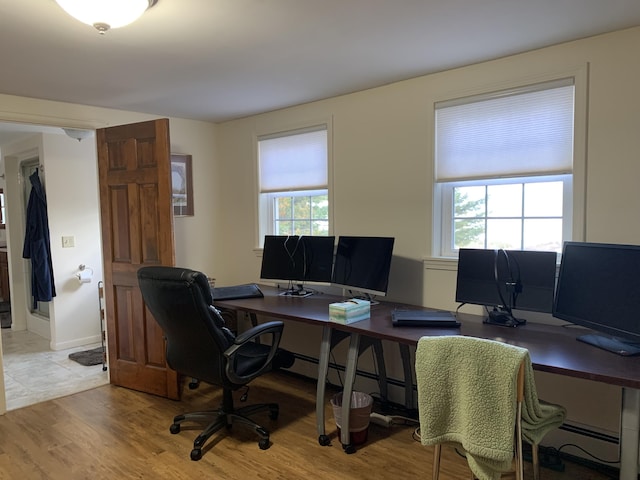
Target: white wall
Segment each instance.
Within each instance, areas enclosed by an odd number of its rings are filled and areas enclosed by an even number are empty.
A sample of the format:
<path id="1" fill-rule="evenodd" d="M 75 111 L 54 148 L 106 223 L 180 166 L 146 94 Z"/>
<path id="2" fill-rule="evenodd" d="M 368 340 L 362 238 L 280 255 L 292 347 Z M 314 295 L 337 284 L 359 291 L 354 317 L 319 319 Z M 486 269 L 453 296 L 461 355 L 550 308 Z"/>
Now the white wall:
<path id="1" fill-rule="evenodd" d="M 95 143 L 93 137 L 80 142 L 65 135 L 43 134 L 43 176 L 46 181 L 47 202 L 52 255 L 57 295 L 53 303 L 54 315 L 51 332 L 51 347 L 56 350 L 100 342 L 100 320 L 98 304 L 98 282 L 103 279 L 102 270 L 102 250 L 100 228 L 97 161 Z M 92 283 L 80 284 L 75 276 L 81 263 L 94 271 Z M 62 236 L 73 236 L 75 246 L 71 248 L 62 248 Z"/>
<path id="2" fill-rule="evenodd" d="M 640 136 L 636 133 L 640 120 L 640 68 L 635 47 L 640 44 L 640 28 L 634 28 L 397 83 L 221 124 L 219 131 L 220 147 L 218 159 L 229 180 L 222 186 L 228 208 L 223 214 L 228 234 L 223 241 L 227 254 L 219 279 L 223 285 L 258 280 L 261 258 L 257 255 L 256 164 L 253 143 L 256 134 L 291 128 L 319 118 L 332 118 L 333 131 L 331 192 L 334 207 L 333 234 L 393 235 L 396 239 L 389 293 L 391 299 L 444 308 L 455 308 L 455 263 L 432 258 L 433 101 L 486 89 L 498 90 L 514 83 L 529 84 L 555 75 L 584 69 L 588 77 L 587 111 L 580 121 L 587 132 L 585 144 L 576 146 L 586 160 L 584 183 L 579 185 L 586 198 L 586 211 L 580 217 L 574 235 L 575 239 L 640 244 L 640 223 L 637 215 L 640 193 L 637 183 L 640 176 Z M 616 433 L 619 427 L 619 389 L 592 382 L 576 380 L 571 382 L 558 376 L 537 374 L 542 397 L 549 396 L 568 406 L 570 420 Z M 318 354 L 297 329 L 290 328 L 291 336 L 284 335 L 287 345 L 300 346 L 310 355 Z M 399 356 L 392 345 L 386 351 L 389 368 L 398 372 Z M 360 389 L 374 388 L 358 380 Z M 402 400 L 400 391 L 394 400 Z"/>

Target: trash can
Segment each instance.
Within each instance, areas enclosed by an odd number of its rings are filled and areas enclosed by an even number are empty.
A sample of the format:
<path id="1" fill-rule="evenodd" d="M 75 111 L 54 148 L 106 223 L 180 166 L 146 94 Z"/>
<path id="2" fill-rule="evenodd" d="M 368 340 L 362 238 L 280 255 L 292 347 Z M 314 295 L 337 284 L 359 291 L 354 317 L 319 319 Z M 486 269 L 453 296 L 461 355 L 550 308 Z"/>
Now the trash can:
<path id="1" fill-rule="evenodd" d="M 359 445 L 367 441 L 368 430 L 373 401 L 373 399 L 368 393 L 352 391 L 349 419 L 350 443 L 354 445 Z M 342 403 L 343 393 L 341 392 L 332 397 L 330 402 L 333 408 L 334 417 L 338 428 L 338 435 L 341 435 Z"/>

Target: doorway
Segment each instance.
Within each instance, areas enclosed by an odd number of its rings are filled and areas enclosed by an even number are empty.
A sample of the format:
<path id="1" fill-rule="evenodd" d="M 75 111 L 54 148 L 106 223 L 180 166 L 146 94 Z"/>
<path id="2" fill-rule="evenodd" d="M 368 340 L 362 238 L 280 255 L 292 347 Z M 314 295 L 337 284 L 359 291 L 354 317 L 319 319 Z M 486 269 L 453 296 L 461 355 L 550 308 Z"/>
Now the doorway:
<path id="1" fill-rule="evenodd" d="M 7 408 L 13 408 L 72 393 L 108 383 L 108 373 L 103 371 L 101 365 L 86 367 L 70 360 L 68 354 L 100 346 L 101 338 L 97 282 L 102 278 L 101 243 L 97 183 L 97 164 L 94 138 L 85 139 L 81 142 L 66 136 L 61 128 L 43 126 L 37 131 L 34 125 L 11 125 L 16 138 L 8 139 L 4 125 L 0 124 L 0 155 L 4 177 L 0 179 L 5 194 L 7 218 L 6 236 L 10 266 L 12 315 L 16 321 L 11 328 L 1 330 L 5 395 L 0 400 L 0 414 Z M 28 177 L 38 167 L 42 184 L 46 173 L 46 190 L 57 296 L 50 302 L 39 302 L 34 311 L 30 289 L 30 262 L 22 259 L 26 210 L 31 184 Z M 75 275 L 80 264 L 90 267 L 94 274 L 93 282 L 80 285 Z M 74 248 L 63 250 L 60 236 L 69 234 L 75 241 Z M 19 361 L 13 361 L 13 354 L 19 355 Z M 15 130 L 27 127 L 28 132 Z"/>

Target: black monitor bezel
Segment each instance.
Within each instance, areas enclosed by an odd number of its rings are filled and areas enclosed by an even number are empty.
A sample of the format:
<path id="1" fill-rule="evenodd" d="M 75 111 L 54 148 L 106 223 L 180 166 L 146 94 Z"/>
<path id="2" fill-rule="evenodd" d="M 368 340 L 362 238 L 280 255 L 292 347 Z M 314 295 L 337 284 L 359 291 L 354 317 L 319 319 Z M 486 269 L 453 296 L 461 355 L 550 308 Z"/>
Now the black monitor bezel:
<path id="1" fill-rule="evenodd" d="M 332 276 L 335 236 L 277 235 L 265 235 L 262 254 L 262 260 L 260 274 L 260 279 L 265 281 L 303 284 L 330 285 Z"/>
<path id="2" fill-rule="evenodd" d="M 564 245 L 557 285 L 553 313 L 554 317 L 630 343 L 640 343 L 640 290 L 637 284 L 640 274 L 640 245 L 566 241 Z M 582 283 L 578 284 L 585 289 L 580 296 L 582 305 L 591 305 L 584 312 L 576 307 L 570 308 L 576 301 L 567 305 L 567 290 L 571 284 L 575 284 L 576 279 Z M 615 265 L 611 264 L 612 256 L 608 257 L 609 261 L 605 272 L 594 261 L 602 259 L 607 252 L 613 255 L 633 254 L 634 258 L 620 257 Z M 635 330 L 617 325 L 611 320 L 602 320 L 616 318 L 636 318 Z M 575 270 L 574 260 L 571 256 L 581 254 L 580 271 Z M 588 256 L 591 261 L 584 261 L 585 255 L 589 254 L 586 249 L 592 250 Z M 604 288 L 604 292 L 593 285 L 597 285 Z M 574 290 L 579 287 L 572 286 Z"/>
<path id="3" fill-rule="evenodd" d="M 553 309 L 557 264 L 557 253 L 552 251 L 461 248 L 459 251 L 455 301 L 461 304 L 473 304 L 509 310 L 518 310 L 552 314 Z M 469 292 L 470 275 L 464 270 L 472 266 L 464 264 L 471 262 L 481 268 L 475 272 L 478 284 L 473 292 Z M 496 258 L 498 262 L 498 279 L 495 272 Z"/>
<path id="4" fill-rule="evenodd" d="M 363 236 L 343 235 L 338 237 L 331 285 L 338 287 L 359 292 L 365 294 L 377 296 L 386 296 L 388 291 L 390 273 L 395 237 L 375 236 Z M 359 265 L 365 266 L 364 259 L 369 259 L 366 266 L 377 265 L 379 272 L 375 282 L 369 277 L 353 277 L 346 274 L 346 270 L 341 262 L 345 259 L 344 250 L 349 245 L 357 245 L 357 242 L 367 242 L 369 250 L 365 258 L 358 258 Z M 375 254 L 370 250 L 375 247 Z"/>

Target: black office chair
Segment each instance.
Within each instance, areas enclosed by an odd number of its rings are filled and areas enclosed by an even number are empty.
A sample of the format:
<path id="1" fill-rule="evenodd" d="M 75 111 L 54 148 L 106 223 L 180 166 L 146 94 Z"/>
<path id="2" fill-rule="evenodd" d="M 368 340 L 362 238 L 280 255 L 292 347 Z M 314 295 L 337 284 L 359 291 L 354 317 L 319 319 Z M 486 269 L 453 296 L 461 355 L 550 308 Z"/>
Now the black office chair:
<path id="1" fill-rule="evenodd" d="M 170 433 L 177 434 L 183 422 L 190 421 L 208 424 L 195 440 L 190 459 L 195 460 L 201 459 L 203 445 L 212 435 L 223 427 L 230 427 L 236 422 L 252 427 L 260 438 L 258 445 L 263 450 L 270 447 L 269 432 L 246 416 L 264 410 L 269 410 L 269 419 L 276 420 L 280 409 L 276 403 L 253 405 L 235 409 L 233 403 L 232 392 L 246 385 L 255 378 L 275 368 L 290 367 L 293 362 L 292 354 L 278 348 L 284 324 L 277 320 L 258 325 L 236 336 L 226 327 L 223 319 L 213 305 L 210 288 L 206 276 L 199 272 L 182 268 L 158 266 L 143 267 L 138 270 L 138 280 L 142 295 L 147 307 L 163 330 L 166 341 L 166 356 L 168 365 L 182 375 L 223 387 L 222 406 L 216 410 L 183 414 L 175 417 L 170 428 Z M 270 335 L 271 343 L 253 341 L 264 335 Z"/>

